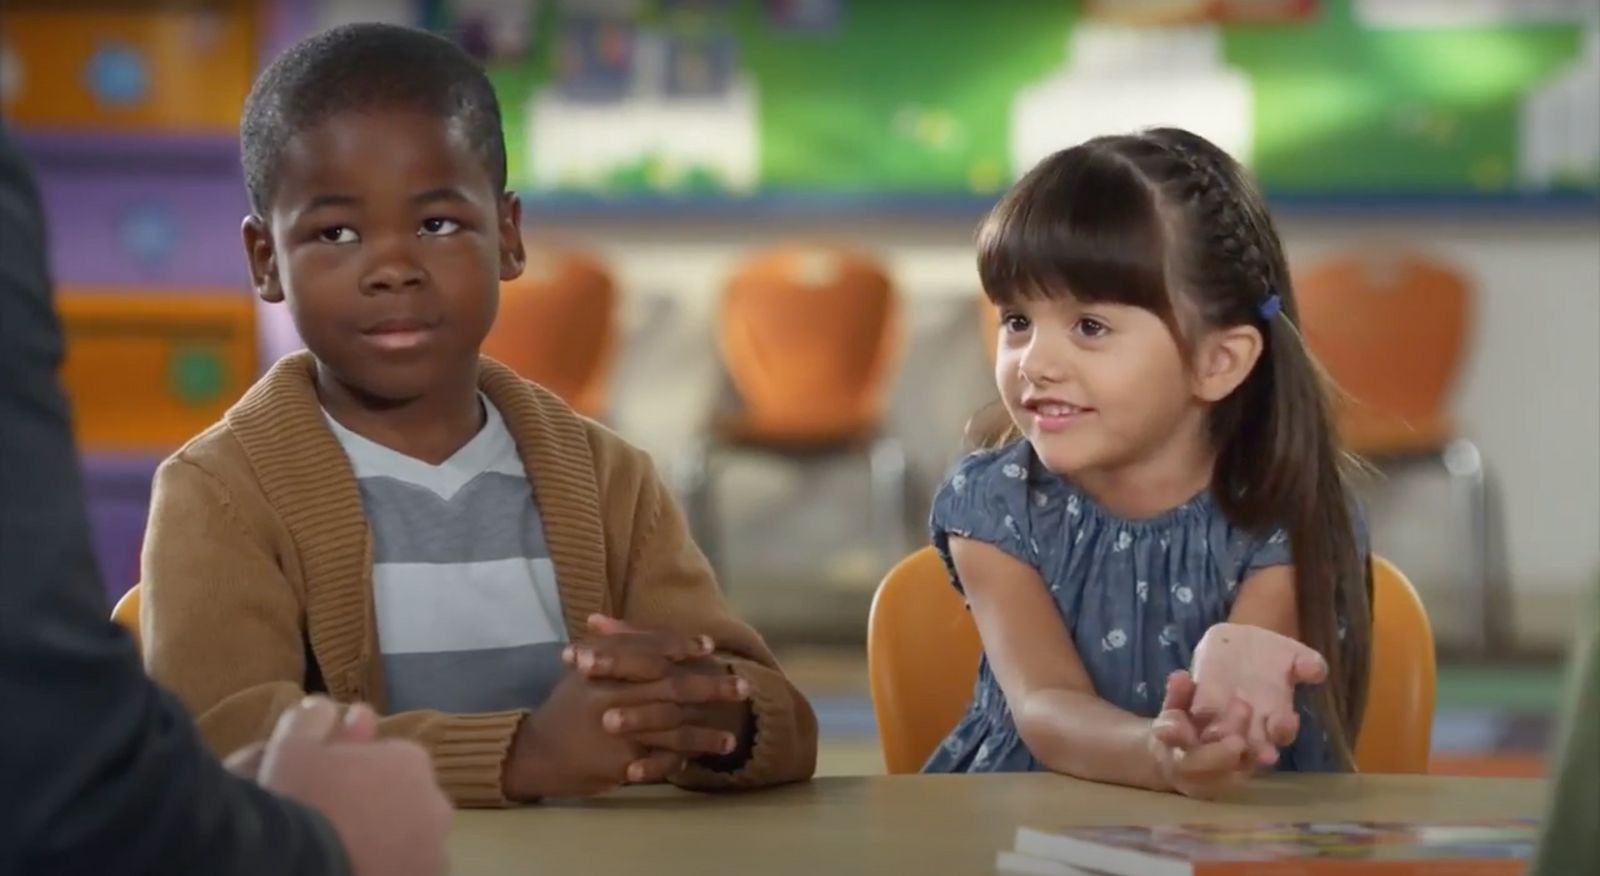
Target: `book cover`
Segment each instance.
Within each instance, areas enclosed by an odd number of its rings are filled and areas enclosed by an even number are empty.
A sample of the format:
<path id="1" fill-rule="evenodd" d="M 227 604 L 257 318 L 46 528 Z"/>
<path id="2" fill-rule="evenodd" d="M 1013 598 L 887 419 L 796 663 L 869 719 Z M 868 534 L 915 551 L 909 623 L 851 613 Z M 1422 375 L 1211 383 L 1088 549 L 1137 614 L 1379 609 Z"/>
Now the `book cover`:
<path id="1" fill-rule="evenodd" d="M 1021 856 L 1053 861 L 1109 876 L 1205 876 L 1224 873 L 1234 876 L 1511 876 L 1524 873 L 1537 839 L 1537 822 L 1531 818 L 1506 820 L 1413 824 L 1389 822 L 1311 822 L 1238 826 L 1199 824 L 1156 826 L 1091 827 L 1050 830 L 1024 827 L 1018 830 L 1015 852 Z"/>
<path id="2" fill-rule="evenodd" d="M 1102 875 L 1053 860 L 1034 857 L 1011 851 L 1002 851 L 998 856 L 996 862 L 996 872 L 1002 876 L 1100 876 Z"/>

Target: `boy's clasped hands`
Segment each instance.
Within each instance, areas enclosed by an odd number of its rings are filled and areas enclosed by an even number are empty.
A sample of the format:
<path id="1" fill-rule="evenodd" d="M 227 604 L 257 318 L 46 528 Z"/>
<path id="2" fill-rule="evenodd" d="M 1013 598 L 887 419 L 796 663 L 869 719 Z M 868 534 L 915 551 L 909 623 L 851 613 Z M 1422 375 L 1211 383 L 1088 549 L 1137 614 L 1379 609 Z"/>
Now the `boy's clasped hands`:
<path id="1" fill-rule="evenodd" d="M 625 785 L 665 781 L 697 759 L 733 756 L 750 734 L 749 684 L 712 656 L 716 646 L 709 636 L 642 630 L 601 614 L 589 617 L 590 636 L 567 646 L 562 656 L 568 670 L 541 707 L 525 719 L 511 748 L 505 782 L 507 797 L 518 800 L 593 795 Z"/>
<path id="2" fill-rule="evenodd" d="M 1210 799 L 1221 796 L 1247 781 L 1257 770 L 1276 765 L 1280 748 L 1293 743 L 1300 726 L 1294 695 L 1296 685 L 1320 683 L 1327 675 L 1327 664 L 1315 650 L 1290 637 L 1253 625 L 1225 623 L 1210 627 L 1195 650 L 1191 672 L 1179 671 L 1170 674 L 1162 707 L 1151 728 L 1150 745 L 1165 782 L 1176 791 L 1192 797 Z"/>

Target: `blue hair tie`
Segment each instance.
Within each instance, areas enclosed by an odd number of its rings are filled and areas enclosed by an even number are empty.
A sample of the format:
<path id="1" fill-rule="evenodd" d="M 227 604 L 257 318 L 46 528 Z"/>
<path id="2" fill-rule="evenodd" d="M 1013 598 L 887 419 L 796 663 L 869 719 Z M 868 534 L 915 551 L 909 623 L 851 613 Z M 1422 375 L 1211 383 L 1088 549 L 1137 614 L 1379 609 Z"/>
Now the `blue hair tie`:
<path id="1" fill-rule="evenodd" d="M 1258 307 L 1259 314 L 1263 321 L 1270 322 L 1276 318 L 1282 311 L 1282 297 L 1273 290 L 1261 303 Z"/>

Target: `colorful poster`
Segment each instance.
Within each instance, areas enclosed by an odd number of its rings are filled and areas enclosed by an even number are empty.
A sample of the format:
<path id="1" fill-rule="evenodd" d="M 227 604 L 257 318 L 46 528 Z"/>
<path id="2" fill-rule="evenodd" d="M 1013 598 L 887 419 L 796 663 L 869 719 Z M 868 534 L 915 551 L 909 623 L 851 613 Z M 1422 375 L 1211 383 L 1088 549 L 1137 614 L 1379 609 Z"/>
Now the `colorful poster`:
<path id="1" fill-rule="evenodd" d="M 1600 201 L 1600 20 L 1579 0 L 1450 0 L 1012 0 L 995 4 L 934 0 L 910 4 L 839 0 L 434 0 L 427 20 L 483 57 L 503 102 L 513 179 L 531 198 L 743 198 L 771 196 L 862 198 L 991 197 L 1043 156 L 1091 136 L 1168 123 L 1194 128 L 1249 162 L 1271 194 L 1348 200 L 1445 197 Z"/>

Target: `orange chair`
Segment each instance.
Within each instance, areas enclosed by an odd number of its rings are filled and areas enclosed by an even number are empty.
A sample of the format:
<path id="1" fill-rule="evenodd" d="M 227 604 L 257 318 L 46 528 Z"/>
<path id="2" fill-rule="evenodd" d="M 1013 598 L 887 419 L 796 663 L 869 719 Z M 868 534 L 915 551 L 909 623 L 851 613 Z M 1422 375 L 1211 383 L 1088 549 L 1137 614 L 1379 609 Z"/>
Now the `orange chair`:
<path id="1" fill-rule="evenodd" d="M 600 417 L 605 407 L 608 381 L 616 349 L 618 294 L 613 278 L 602 263 L 590 253 L 568 248 L 530 247 L 527 269 L 519 279 L 503 284 L 498 317 L 483 345 L 483 352 L 558 395 L 585 416 Z"/>
<path id="2" fill-rule="evenodd" d="M 1399 569 L 1383 557 L 1373 557 L 1373 614 L 1372 665 L 1367 704 L 1354 755 L 1361 771 L 1376 773 L 1427 773 L 1435 708 L 1436 670 L 1434 639 L 1427 612 L 1411 582 Z"/>
<path id="3" fill-rule="evenodd" d="M 867 450 L 872 474 L 874 523 L 880 541 L 895 558 L 904 549 L 908 515 L 905 454 L 898 442 L 881 433 L 884 399 L 900 350 L 900 317 L 896 293 L 884 268 L 869 255 L 840 247 L 795 244 L 771 248 L 751 255 L 731 276 L 721 307 L 718 336 L 725 371 L 741 401 L 741 411 L 716 418 L 704 443 L 693 448 L 686 466 L 685 490 L 690 518 L 700 544 L 715 561 L 717 541 L 711 495 L 715 452 L 728 447 L 762 450 L 791 458 Z"/>
<path id="4" fill-rule="evenodd" d="M 869 255 L 832 247 L 790 245 L 755 254 L 737 269 L 727 288 L 720 319 L 719 342 L 725 366 L 743 404 L 743 412 L 720 425 L 724 435 L 737 441 L 779 447 L 827 447 L 874 435 L 879 425 L 886 387 L 899 351 L 898 303 L 885 269 Z"/>
<path id="5" fill-rule="evenodd" d="M 1453 267 L 1410 252 L 1336 256 L 1294 276 L 1301 323 L 1309 347 L 1344 394 L 1338 409 L 1340 433 L 1348 449 L 1376 463 L 1402 463 L 1420 458 L 1441 461 L 1452 478 L 1462 484 L 1470 517 L 1472 575 L 1478 610 L 1474 634 L 1478 650 L 1492 650 L 1505 644 L 1509 626 L 1505 595 L 1492 568 L 1492 548 L 1501 536 L 1491 527 L 1489 481 L 1478 448 L 1457 435 L 1446 406 L 1465 354 L 1473 322 L 1472 291 L 1466 279 Z"/>
<path id="6" fill-rule="evenodd" d="M 982 649 L 981 641 L 961 595 L 953 587 L 941 559 L 933 547 L 924 547 L 904 559 L 888 573 L 877 591 L 870 608 L 867 647 L 870 690 L 886 768 L 892 775 L 918 772 L 940 742 L 957 723 L 971 701 Z"/>
<path id="7" fill-rule="evenodd" d="M 1341 435 L 1352 451 L 1375 457 L 1434 452 L 1454 438 L 1454 429 L 1445 407 L 1463 359 L 1472 320 L 1472 296 L 1466 280 L 1452 268 L 1417 255 L 1397 254 L 1381 256 L 1352 255 L 1328 260 L 1295 277 L 1300 317 L 1308 344 L 1349 399 L 1339 410 Z"/>
<path id="8" fill-rule="evenodd" d="M 959 594 L 955 591 L 935 550 L 928 546 L 907 557 L 886 576 L 875 596 L 868 623 L 868 666 L 872 698 L 887 770 L 892 774 L 917 772 L 970 703 L 981 651 L 981 641 Z M 1432 727 L 1435 691 L 1435 663 L 1431 628 L 1419 598 L 1405 576 L 1388 561 L 1374 557 L 1374 670 L 1366 714 L 1356 749 L 1357 766 L 1364 772 L 1426 773 Z"/>
<path id="9" fill-rule="evenodd" d="M 113 609 L 112 616 L 113 620 L 124 627 L 130 634 L 137 648 L 142 649 L 140 618 L 141 596 L 141 585 L 135 584 L 118 600 Z"/>

